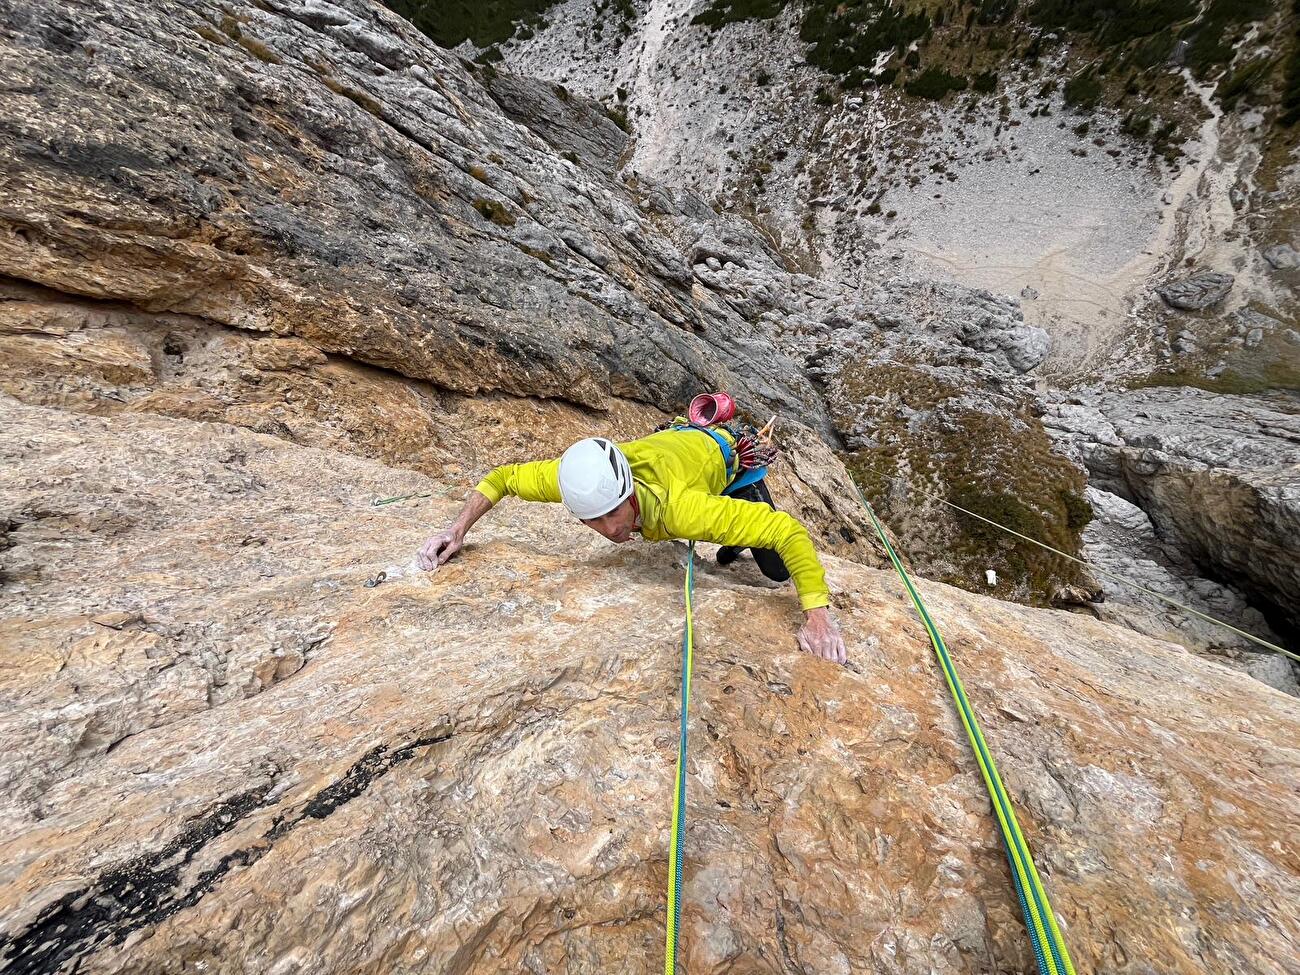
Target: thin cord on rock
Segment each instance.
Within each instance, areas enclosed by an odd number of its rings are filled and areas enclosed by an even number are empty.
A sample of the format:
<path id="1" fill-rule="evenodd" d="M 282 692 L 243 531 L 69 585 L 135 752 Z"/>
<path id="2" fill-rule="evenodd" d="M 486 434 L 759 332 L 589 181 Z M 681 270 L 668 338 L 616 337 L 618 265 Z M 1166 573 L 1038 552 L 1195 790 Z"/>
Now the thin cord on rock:
<path id="1" fill-rule="evenodd" d="M 1254 643 L 1300 663 L 1300 656 L 1282 647 L 1263 639 L 1222 620 L 1215 618 L 1111 571 L 1096 566 L 1086 561 L 1026 535 L 954 503 L 940 496 L 924 490 L 899 477 L 885 473 L 869 465 L 860 465 L 878 475 L 902 484 L 922 495 L 995 527 L 1005 532 L 1085 567 L 1091 572 L 1112 579 L 1164 602 L 1186 613 L 1205 621 L 1221 626 Z"/>

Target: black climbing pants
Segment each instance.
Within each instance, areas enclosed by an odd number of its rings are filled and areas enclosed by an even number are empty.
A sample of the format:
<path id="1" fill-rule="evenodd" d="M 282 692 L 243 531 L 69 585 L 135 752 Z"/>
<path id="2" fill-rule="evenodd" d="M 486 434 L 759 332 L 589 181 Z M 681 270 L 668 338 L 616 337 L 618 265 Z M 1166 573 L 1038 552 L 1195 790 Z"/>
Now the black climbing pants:
<path id="1" fill-rule="evenodd" d="M 783 582 L 790 578 L 790 574 L 781 557 L 774 549 L 751 548 L 750 550 L 764 576 L 774 581 Z M 764 478 L 737 490 L 728 496 L 748 501 L 764 503 L 775 509 Z M 738 558 L 744 549 L 729 546 L 725 546 L 719 550 L 717 557 L 719 564 L 726 565 Z"/>

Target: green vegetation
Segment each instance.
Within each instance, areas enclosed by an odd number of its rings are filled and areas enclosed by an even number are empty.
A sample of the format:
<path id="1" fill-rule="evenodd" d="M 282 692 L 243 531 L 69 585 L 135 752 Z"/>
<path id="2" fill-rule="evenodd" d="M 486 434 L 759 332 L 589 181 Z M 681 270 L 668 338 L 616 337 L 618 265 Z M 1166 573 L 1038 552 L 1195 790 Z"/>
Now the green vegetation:
<path id="1" fill-rule="evenodd" d="M 951 92 L 966 90 L 969 83 L 965 77 L 952 75 L 940 68 L 931 67 L 904 84 L 904 92 L 913 96 L 936 100 L 942 99 Z"/>
<path id="2" fill-rule="evenodd" d="M 925 525 L 922 544 L 908 553 L 932 577 L 975 591 L 987 591 L 983 570 L 993 566 L 1000 573 L 999 594 L 1039 604 L 1050 603 L 1064 587 L 1080 585 L 1082 576 L 1074 564 L 968 516 L 959 514 L 920 493 L 937 496 L 1067 552 L 1078 552 L 1080 533 L 1093 514 L 1084 496 L 1084 473 L 1052 450 L 1051 441 L 1034 417 L 1029 402 L 1004 401 L 1005 415 L 982 412 L 963 405 L 969 391 L 936 376 L 924 367 L 898 362 L 877 362 L 858 365 L 842 374 L 835 408 L 851 415 L 855 424 L 868 423 L 877 446 L 848 456 L 848 467 L 882 517 L 908 520 L 914 526 Z"/>
<path id="3" fill-rule="evenodd" d="M 1018 9 L 1018 0 L 982 0 L 976 13 L 975 23 L 985 26 L 989 26 L 1005 24 Z"/>
<path id="4" fill-rule="evenodd" d="M 1224 76 L 1216 88 L 1216 96 L 1226 111 L 1232 111 L 1241 100 L 1249 98 L 1273 67 L 1276 59 L 1265 57 L 1260 57 L 1247 62 L 1236 70 Z"/>
<path id="5" fill-rule="evenodd" d="M 1184 34 L 1190 38 L 1186 64 L 1200 77 L 1207 78 L 1217 69 L 1229 63 L 1233 57 L 1236 45 L 1245 35 L 1248 24 L 1271 16 L 1273 10 L 1271 0 L 1210 0 L 1199 22 L 1184 29 Z"/>
<path id="6" fill-rule="evenodd" d="M 1300 391 L 1300 359 L 1295 348 L 1280 331 L 1266 331 L 1257 347 L 1228 350 L 1219 349 L 1208 360 L 1222 359 L 1227 367 L 1215 377 L 1205 375 L 1203 366 L 1187 365 L 1175 371 L 1154 373 L 1129 383 L 1130 388 L 1190 386 L 1222 394 L 1247 395 L 1276 390 Z"/>
<path id="7" fill-rule="evenodd" d="M 786 10 L 798 18 L 807 63 L 835 76 L 836 84 L 818 87 L 815 102 L 832 106 L 839 91 L 871 85 L 896 85 L 913 97 L 939 99 L 967 89 L 979 95 L 996 94 L 1000 77 L 1014 78 L 1019 59 L 1021 80 L 1040 58 L 1066 46 L 1073 75 L 1063 79 L 1066 103 L 1081 113 L 1105 104 L 1127 113 L 1126 133 L 1138 139 L 1154 139 L 1156 153 L 1176 158 L 1177 127 L 1161 139 L 1153 118 L 1189 123 L 1199 110 L 1174 69 L 1175 56 L 1201 79 L 1218 81 L 1218 97 L 1229 110 L 1250 103 L 1279 105 L 1282 125 L 1294 125 L 1300 117 L 1300 0 L 1288 2 L 1289 16 L 1271 38 L 1269 32 L 1282 12 L 1276 0 L 709 0 L 691 22 L 715 29 L 741 21 L 771 20 Z M 383 0 L 444 47 L 470 41 L 482 50 L 480 76 L 491 80 L 491 63 L 502 58 L 497 45 L 537 29 L 556 0 Z M 627 35 L 637 14 L 632 0 L 594 0 L 594 37 L 613 22 Z M 1261 37 L 1276 53 L 1236 59 L 1239 43 L 1259 21 L 1271 21 Z M 752 79 L 760 87 L 774 80 L 768 70 L 759 68 Z M 1055 85 L 1049 79 L 1038 95 L 1048 99 Z M 611 119 L 627 130 L 626 118 L 611 111 Z M 238 25 L 221 27 L 237 39 Z"/>
<path id="8" fill-rule="evenodd" d="M 1102 95 L 1102 87 L 1095 74 L 1090 70 L 1085 70 L 1067 80 L 1063 88 L 1064 97 L 1066 104 L 1080 111 L 1089 111 L 1097 105 Z"/>
<path id="9" fill-rule="evenodd" d="M 236 40 L 240 46 L 263 62 L 271 64 L 281 64 L 281 58 L 265 43 L 247 34 L 243 34 Z"/>
<path id="10" fill-rule="evenodd" d="M 625 109 L 621 107 L 606 107 L 606 115 L 621 129 L 627 133 L 631 134 L 631 126 Z"/>
<path id="11" fill-rule="evenodd" d="M 1197 0 L 1037 0 L 1026 9 L 1030 22 L 1046 30 L 1065 31 L 1087 37 L 1099 51 L 1117 57 L 1124 66 L 1147 70 L 1170 60 L 1177 40 L 1187 40 L 1186 64 L 1200 79 L 1212 78 L 1231 62 L 1237 44 L 1245 35 L 1250 24 L 1271 17 L 1275 8 L 1271 0 L 1208 0 L 1203 11 Z"/>
<path id="12" fill-rule="evenodd" d="M 1172 26 L 1195 17 L 1198 13 L 1196 0 L 1038 0 L 1029 6 L 1027 12 L 1031 22 L 1044 29 L 1090 35 L 1099 46 L 1109 48 L 1142 38 L 1168 31 Z"/>
<path id="13" fill-rule="evenodd" d="M 1300 119 L 1300 0 L 1293 0 L 1292 13 L 1296 21 L 1292 39 L 1292 47 L 1284 68 L 1284 82 L 1281 100 L 1282 115 L 1279 123 L 1284 126 L 1294 126 Z"/>
<path id="14" fill-rule="evenodd" d="M 711 5 L 692 19 L 692 23 L 711 27 L 716 29 L 730 23 L 756 19 L 770 19 L 779 14 L 786 4 L 787 0 L 714 0 Z"/>
<path id="15" fill-rule="evenodd" d="M 1153 121 L 1153 114 L 1147 108 L 1126 114 L 1121 122 L 1121 129 L 1124 133 L 1137 140 L 1145 139 L 1150 132 Z"/>
<path id="16" fill-rule="evenodd" d="M 221 46 L 225 46 L 226 41 L 222 34 L 206 24 L 201 24 L 194 28 L 195 32 L 209 42 Z"/>
<path id="17" fill-rule="evenodd" d="M 382 106 L 374 99 L 365 93 L 344 84 L 327 74 L 325 68 L 320 65 L 314 65 L 315 69 L 321 77 L 321 82 L 333 92 L 347 98 L 372 115 L 382 119 L 383 115 Z"/>
<path id="18" fill-rule="evenodd" d="M 808 62 L 831 73 L 848 76 L 852 83 L 861 83 L 880 52 L 892 50 L 903 52 L 912 42 L 922 39 L 931 28 L 931 19 L 923 9 L 908 14 L 906 4 L 901 4 L 896 8 L 878 0 L 808 0 L 799 38 L 812 45 L 807 57 Z"/>
<path id="19" fill-rule="evenodd" d="M 544 12 L 552 6 L 555 0 L 384 0 L 385 5 L 403 17 L 443 47 L 454 47 L 468 39 L 477 47 L 486 47 L 504 42 L 513 36 L 520 23 L 537 23 Z"/>

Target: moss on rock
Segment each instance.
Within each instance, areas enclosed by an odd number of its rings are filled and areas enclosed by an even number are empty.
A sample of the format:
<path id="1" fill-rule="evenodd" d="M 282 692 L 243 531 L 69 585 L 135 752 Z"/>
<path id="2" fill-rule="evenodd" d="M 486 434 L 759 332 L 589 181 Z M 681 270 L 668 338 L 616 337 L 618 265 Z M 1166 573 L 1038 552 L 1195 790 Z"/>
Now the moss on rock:
<path id="1" fill-rule="evenodd" d="M 854 365 L 840 374 L 831 398 L 838 427 L 854 431 L 859 446 L 845 460 L 872 504 L 895 531 L 920 573 L 974 591 L 989 592 L 985 571 L 995 568 L 1000 579 L 995 593 L 1039 606 L 1060 601 L 1063 595 L 1090 583 L 1076 564 L 945 505 L 945 501 L 1073 555 L 1079 553 L 1081 531 L 1092 515 L 1084 494 L 1086 477 L 1082 469 L 1058 453 L 1036 417 L 1032 397 L 976 388 L 925 364 L 888 361 Z M 997 412 L 990 410 L 985 393 L 997 399 Z"/>

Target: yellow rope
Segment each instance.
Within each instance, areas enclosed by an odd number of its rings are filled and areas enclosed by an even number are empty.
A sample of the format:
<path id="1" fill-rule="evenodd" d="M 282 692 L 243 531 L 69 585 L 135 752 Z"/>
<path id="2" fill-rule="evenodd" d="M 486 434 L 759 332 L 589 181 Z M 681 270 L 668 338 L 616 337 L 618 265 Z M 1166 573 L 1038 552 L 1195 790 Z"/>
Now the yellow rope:
<path id="1" fill-rule="evenodd" d="M 692 609 L 694 542 L 689 543 L 684 587 L 685 621 L 683 640 L 679 742 L 674 788 L 670 835 L 668 897 L 664 970 L 666 975 L 674 975 L 680 922 L 684 840 L 688 717 L 691 679 L 693 667 L 693 614 Z"/>
<path id="2" fill-rule="evenodd" d="M 865 496 L 858 488 L 858 494 L 887 553 L 926 629 L 976 758 L 1000 828 L 1013 874 L 1013 878 L 1040 971 L 1044 975 L 1075 975 L 1071 959 L 1049 900 L 978 722 L 945 643 L 921 598 Z"/>

